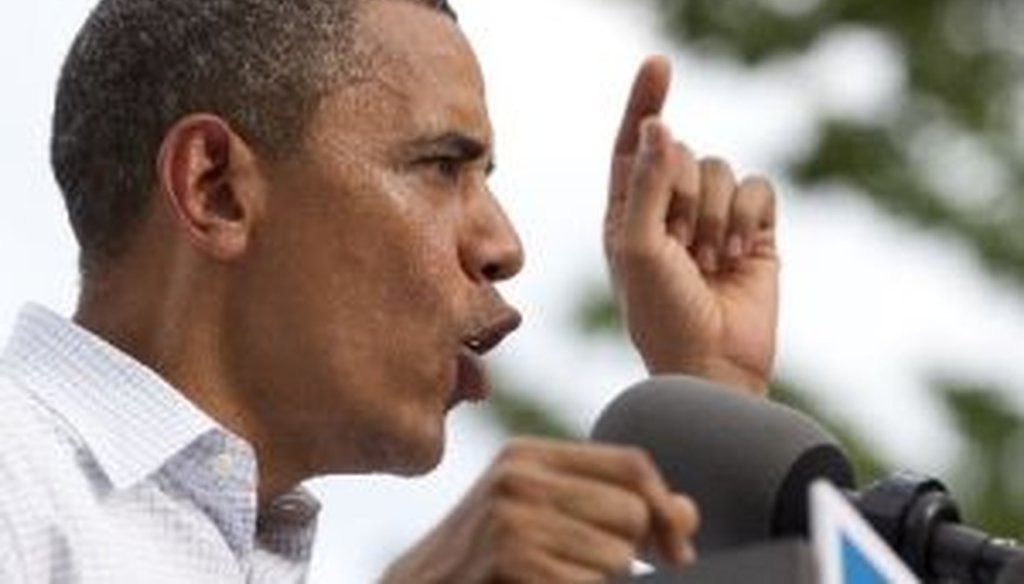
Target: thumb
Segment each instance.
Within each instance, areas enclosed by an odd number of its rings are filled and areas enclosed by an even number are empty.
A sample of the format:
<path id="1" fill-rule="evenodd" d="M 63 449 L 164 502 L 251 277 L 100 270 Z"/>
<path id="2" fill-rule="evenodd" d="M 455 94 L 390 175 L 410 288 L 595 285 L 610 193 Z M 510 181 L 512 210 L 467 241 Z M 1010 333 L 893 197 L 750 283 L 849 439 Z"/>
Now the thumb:
<path id="1" fill-rule="evenodd" d="M 656 117 L 650 117 L 642 121 L 637 155 L 629 182 L 623 238 L 625 246 L 649 249 L 665 236 L 666 219 L 672 199 L 673 170 L 671 161 L 672 139 L 669 129 Z"/>

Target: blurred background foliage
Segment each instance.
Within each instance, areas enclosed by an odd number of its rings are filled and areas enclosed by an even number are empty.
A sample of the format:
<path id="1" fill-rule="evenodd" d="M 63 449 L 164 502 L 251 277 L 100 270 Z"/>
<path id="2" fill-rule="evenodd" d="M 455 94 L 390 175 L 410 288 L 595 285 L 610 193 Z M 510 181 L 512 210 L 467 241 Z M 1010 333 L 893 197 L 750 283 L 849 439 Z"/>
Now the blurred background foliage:
<path id="1" fill-rule="evenodd" d="M 1017 0 L 931 0 L 927 2 L 887 2 L 875 0 L 647 0 L 680 50 L 753 73 L 767 67 L 797 66 L 835 35 L 861 34 L 890 48 L 902 79 L 899 90 L 881 115 L 868 117 L 816 111 L 814 144 L 787 161 L 776 179 L 796 186 L 793 196 L 847 196 L 868 200 L 878 212 L 904 221 L 908 229 L 939 233 L 971 251 L 990 276 L 1016 291 L 1024 303 L 1024 37 L 1024 3 Z M 970 522 L 998 534 L 1024 538 L 1024 416 L 1004 397 L 1011 391 L 1024 391 L 1024 380 L 1015 388 L 996 387 L 985 381 L 949 373 L 926 381 L 947 413 L 946 422 L 962 445 L 946 478 Z M 819 407 L 795 379 L 775 381 L 772 396 L 814 415 L 841 438 L 855 460 L 862 483 L 897 467 L 914 468 L 914 460 L 888 461 L 841 418 Z M 570 437 L 581 431 L 511 384 L 498 389 L 489 412 L 505 432 Z M 582 336 L 594 339 L 611 335 L 626 343 L 607 285 L 583 287 L 577 321 Z"/>

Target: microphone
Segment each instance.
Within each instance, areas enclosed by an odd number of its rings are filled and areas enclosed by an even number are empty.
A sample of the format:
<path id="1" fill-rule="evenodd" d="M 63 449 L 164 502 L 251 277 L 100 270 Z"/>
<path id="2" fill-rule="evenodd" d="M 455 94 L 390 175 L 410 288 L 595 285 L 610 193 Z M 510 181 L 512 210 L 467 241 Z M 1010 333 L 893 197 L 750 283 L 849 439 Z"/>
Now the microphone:
<path id="1" fill-rule="evenodd" d="M 638 446 L 650 454 L 671 488 L 692 496 L 702 511 L 702 525 L 696 537 L 697 546 L 710 552 L 788 536 L 808 535 L 808 486 L 821 477 L 846 490 L 848 499 L 920 577 L 950 578 L 971 582 L 995 582 L 1003 567 L 1024 556 L 1024 548 L 962 525 L 957 508 L 939 480 L 901 472 L 855 493 L 852 467 L 838 442 L 822 427 L 807 416 L 781 404 L 703 380 L 684 376 L 663 376 L 644 381 L 625 391 L 603 410 L 592 430 L 592 440 Z"/>
<path id="2" fill-rule="evenodd" d="M 853 470 L 837 442 L 812 419 L 781 404 L 687 376 L 654 377 L 625 391 L 605 408 L 592 430 L 592 440 L 640 446 L 650 454 L 671 487 L 692 497 L 701 509 L 702 523 L 695 542 L 701 549 L 710 551 L 737 547 L 771 538 L 807 534 L 807 490 L 816 478 L 826 478 L 842 489 L 854 487 Z"/>
<path id="3" fill-rule="evenodd" d="M 998 581 L 997 584 L 1019 584 L 1024 581 L 1024 558 L 1018 558 L 1010 563 L 1002 572 Z"/>

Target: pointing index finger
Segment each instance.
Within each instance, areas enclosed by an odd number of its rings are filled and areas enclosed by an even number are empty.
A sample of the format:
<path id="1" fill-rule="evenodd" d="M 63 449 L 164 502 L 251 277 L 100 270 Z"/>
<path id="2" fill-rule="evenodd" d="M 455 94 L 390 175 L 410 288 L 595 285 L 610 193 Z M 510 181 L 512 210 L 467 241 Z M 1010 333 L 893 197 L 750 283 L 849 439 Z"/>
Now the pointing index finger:
<path id="1" fill-rule="evenodd" d="M 646 59 L 638 72 L 633 84 L 629 101 L 622 120 L 615 145 L 615 156 L 631 155 L 636 152 L 639 143 L 641 122 L 646 118 L 660 114 L 666 99 L 671 78 L 671 67 L 668 59 L 663 56 L 653 56 Z"/>

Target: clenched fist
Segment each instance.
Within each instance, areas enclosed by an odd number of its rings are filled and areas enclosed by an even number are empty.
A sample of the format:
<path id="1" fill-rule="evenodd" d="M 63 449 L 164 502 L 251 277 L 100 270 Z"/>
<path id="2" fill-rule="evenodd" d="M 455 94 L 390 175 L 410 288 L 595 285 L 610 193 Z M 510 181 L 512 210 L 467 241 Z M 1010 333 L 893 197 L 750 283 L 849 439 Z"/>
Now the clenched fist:
<path id="1" fill-rule="evenodd" d="M 694 552 L 689 541 L 697 526 L 697 512 L 691 500 L 670 492 L 648 456 L 640 450 L 623 447 L 520 438 L 509 445 L 454 511 L 441 525 L 391 567 L 384 577 L 386 583 L 453 583 L 516 582 L 549 584 L 604 581 L 627 573 L 631 562 L 640 550 L 653 546 L 665 561 L 679 565 L 692 561 Z"/>

